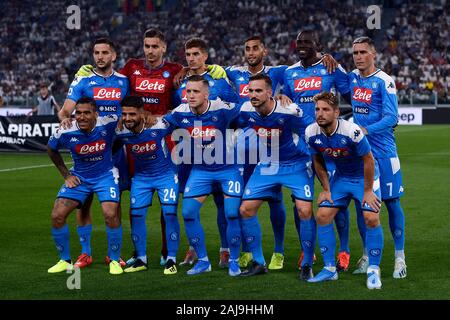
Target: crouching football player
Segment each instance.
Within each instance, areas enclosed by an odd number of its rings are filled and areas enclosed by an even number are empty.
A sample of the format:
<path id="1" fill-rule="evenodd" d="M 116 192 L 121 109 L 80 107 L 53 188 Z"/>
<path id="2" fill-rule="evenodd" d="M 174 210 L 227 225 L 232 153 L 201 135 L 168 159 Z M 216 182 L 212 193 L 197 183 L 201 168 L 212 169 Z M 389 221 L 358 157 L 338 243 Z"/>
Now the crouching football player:
<path id="1" fill-rule="evenodd" d="M 111 259 L 109 265 L 109 273 L 114 274 L 124 273 L 119 263 L 122 240 L 122 228 L 117 209 L 120 197 L 118 182 L 119 177 L 117 169 L 113 167 L 112 148 L 117 121 L 117 115 L 110 115 L 103 117 L 98 117 L 95 100 L 91 98 L 82 98 L 77 101 L 75 108 L 75 121 L 69 129 L 59 129 L 49 140 L 47 149 L 49 156 L 65 180 L 58 194 L 51 214 L 52 222 L 52 235 L 60 255 L 60 261 L 49 269 L 48 273 L 57 273 L 72 269 L 69 241 L 69 229 L 66 223 L 67 216 L 75 209 L 80 207 L 91 193 L 96 193 L 100 202 L 105 220 L 108 243 L 108 255 Z M 69 172 L 59 152 L 60 149 L 69 149 L 74 163 L 74 168 Z"/>

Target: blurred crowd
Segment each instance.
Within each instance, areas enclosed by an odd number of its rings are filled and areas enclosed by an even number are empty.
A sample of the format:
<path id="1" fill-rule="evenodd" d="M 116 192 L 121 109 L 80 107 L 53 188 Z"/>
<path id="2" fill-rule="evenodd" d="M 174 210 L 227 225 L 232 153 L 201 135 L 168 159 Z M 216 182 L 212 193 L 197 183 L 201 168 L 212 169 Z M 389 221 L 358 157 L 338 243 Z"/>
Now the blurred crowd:
<path id="1" fill-rule="evenodd" d="M 91 43 L 96 37 L 108 35 L 118 44 L 119 57 L 116 65 L 117 69 L 124 65 L 128 58 L 142 56 L 142 34 L 148 27 L 158 27 L 166 34 L 168 45 L 167 59 L 184 64 L 184 41 L 193 36 L 203 37 L 209 44 L 209 62 L 224 65 L 243 64 L 243 42 L 247 37 L 257 34 L 263 36 L 269 51 L 267 65 L 290 64 L 296 63 L 295 38 L 299 30 L 309 28 L 319 31 L 324 52 L 330 53 L 349 71 L 353 69 L 351 50 L 352 39 L 362 35 L 372 36 L 378 45 L 378 66 L 393 76 L 397 84 L 401 103 L 450 103 L 449 93 L 450 73 L 450 4 L 443 1 L 422 2 L 396 0 L 389 17 L 382 8 L 383 27 L 379 30 L 368 30 L 366 26 L 367 4 L 349 0 L 344 2 L 335 0 L 312 1 L 274 0 L 203 0 L 154 1 L 124 0 L 91 2 L 84 0 L 74 1 L 81 7 L 81 30 L 68 29 L 66 23 L 70 14 L 66 12 L 68 4 L 64 1 L 30 0 L 16 1 L 9 0 L 0 2 L 0 10 L 4 13 L 0 17 L 0 94 L 4 104 L 28 104 L 37 93 L 41 82 L 47 83 L 58 102 L 62 102 L 75 72 L 83 63 L 91 63 Z"/>

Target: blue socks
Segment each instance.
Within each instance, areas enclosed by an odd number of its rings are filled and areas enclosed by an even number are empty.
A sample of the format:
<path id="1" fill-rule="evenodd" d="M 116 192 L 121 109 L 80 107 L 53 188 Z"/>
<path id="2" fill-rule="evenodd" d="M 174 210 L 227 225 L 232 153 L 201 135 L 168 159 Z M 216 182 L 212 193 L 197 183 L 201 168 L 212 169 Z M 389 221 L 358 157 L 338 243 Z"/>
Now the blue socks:
<path id="1" fill-rule="evenodd" d="M 284 254 L 284 238 L 285 230 L 286 214 L 286 210 L 283 201 L 270 200 L 268 203 L 270 208 L 270 217 L 273 231 L 274 235 L 275 245 L 274 252 Z"/>
<path id="2" fill-rule="evenodd" d="M 182 213 L 185 224 L 185 229 L 188 239 L 190 246 L 192 246 L 196 252 L 199 259 L 203 259 L 207 258 L 207 254 L 205 242 L 205 237 L 203 229 L 200 222 L 200 209 L 203 204 L 193 198 L 183 198 Z"/>
<path id="3" fill-rule="evenodd" d="M 64 226 L 60 228 L 56 228 L 52 227 L 51 232 L 57 249 L 60 255 L 60 259 L 63 260 L 70 260 L 70 252 L 69 233 L 69 229 L 67 224 L 64 225 Z"/>
<path id="4" fill-rule="evenodd" d="M 107 226 L 106 227 L 107 236 L 108 242 L 108 256 L 109 256 L 111 260 L 119 261 L 120 259 L 120 254 L 122 243 L 122 226 L 120 226 L 116 228 L 111 228 Z"/>
<path id="5" fill-rule="evenodd" d="M 227 220 L 225 215 L 224 202 L 224 198 L 223 194 L 219 193 L 214 193 L 213 196 L 214 201 L 217 208 L 217 224 L 219 232 L 221 243 L 221 248 L 229 248 L 228 240 L 227 239 Z"/>
<path id="6" fill-rule="evenodd" d="M 301 245 L 303 249 L 304 254 L 304 258 L 302 262 L 302 266 L 307 265 L 312 266 L 313 262 L 316 234 L 316 223 L 314 217 L 312 217 L 308 220 L 304 220 L 300 219 L 300 233 L 299 237 L 301 238 Z"/>
<path id="7" fill-rule="evenodd" d="M 404 232 L 405 226 L 405 218 L 403 210 L 400 204 L 399 198 L 394 198 L 396 199 L 392 199 L 384 201 L 388 211 L 389 217 L 389 224 L 391 232 L 393 238 L 396 251 L 404 251 L 405 236 Z"/>
<path id="8" fill-rule="evenodd" d="M 334 230 L 333 223 L 329 223 L 331 224 L 320 226 L 322 225 L 317 226 L 318 239 L 320 250 L 324 260 L 324 267 L 335 267 L 336 263 L 335 260 L 335 256 L 336 240 Z"/>
<path id="9" fill-rule="evenodd" d="M 91 224 L 83 226 L 79 226 L 77 227 L 77 231 L 79 238 L 80 243 L 82 247 L 81 254 L 86 254 L 90 256 L 92 255 L 91 248 L 91 244 L 90 239 L 91 241 L 92 228 L 92 224 Z"/>
<path id="10" fill-rule="evenodd" d="M 349 230 L 350 214 L 348 208 L 341 208 L 336 215 L 334 219 L 336 224 L 336 228 L 339 236 L 340 243 L 340 247 L 339 252 L 345 251 L 350 254 L 349 243 Z"/>
<path id="11" fill-rule="evenodd" d="M 369 265 L 374 265 L 379 266 L 381 260 L 384 242 L 383 231 L 382 226 L 378 225 L 377 227 L 373 228 L 367 227 L 366 238 L 367 251 L 369 260 Z"/>
<path id="12" fill-rule="evenodd" d="M 146 257 L 147 239 L 146 216 L 147 215 L 148 207 L 137 209 L 131 209 L 131 235 L 137 257 Z"/>
<path id="13" fill-rule="evenodd" d="M 168 256 L 172 257 L 176 257 L 177 252 L 179 247 L 180 231 L 180 227 L 176 212 L 177 206 L 162 205 L 162 209 L 164 214 L 164 218 L 166 223 L 166 238 L 167 244 Z"/>
<path id="14" fill-rule="evenodd" d="M 361 204 L 355 202 L 355 206 L 357 218 L 357 224 L 359 233 L 362 240 L 363 248 L 364 250 L 366 247 L 366 226 L 363 214 L 361 208 Z"/>
<path id="15" fill-rule="evenodd" d="M 249 218 L 242 218 L 241 222 L 242 224 L 242 229 L 244 236 L 244 241 L 246 242 L 249 249 L 253 256 L 253 260 L 257 262 L 258 264 L 265 265 L 265 261 L 262 248 L 262 236 L 260 227 L 259 222 L 257 216 Z"/>
<path id="16" fill-rule="evenodd" d="M 239 209 L 241 202 L 241 198 L 237 197 L 230 197 L 224 199 L 224 204 L 227 221 L 227 235 L 228 243 L 230 250 L 230 259 L 238 259 L 239 257 L 241 242 L 241 228 L 239 218 Z"/>

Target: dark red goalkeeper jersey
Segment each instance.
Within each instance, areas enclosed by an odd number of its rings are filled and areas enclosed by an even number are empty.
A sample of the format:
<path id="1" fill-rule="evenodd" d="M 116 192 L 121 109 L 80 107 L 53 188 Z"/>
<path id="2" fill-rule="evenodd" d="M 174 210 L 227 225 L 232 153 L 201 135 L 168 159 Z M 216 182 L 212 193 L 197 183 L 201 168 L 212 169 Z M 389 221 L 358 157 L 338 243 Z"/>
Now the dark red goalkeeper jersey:
<path id="1" fill-rule="evenodd" d="M 145 60 L 143 59 L 130 59 L 120 71 L 124 75 L 129 79 L 130 85 L 130 94 L 143 97 L 144 103 L 144 109 L 151 112 L 154 115 L 164 115 L 175 106 L 172 105 L 173 83 L 173 77 L 182 69 L 182 65 L 165 61 L 157 69 L 150 69 Z"/>

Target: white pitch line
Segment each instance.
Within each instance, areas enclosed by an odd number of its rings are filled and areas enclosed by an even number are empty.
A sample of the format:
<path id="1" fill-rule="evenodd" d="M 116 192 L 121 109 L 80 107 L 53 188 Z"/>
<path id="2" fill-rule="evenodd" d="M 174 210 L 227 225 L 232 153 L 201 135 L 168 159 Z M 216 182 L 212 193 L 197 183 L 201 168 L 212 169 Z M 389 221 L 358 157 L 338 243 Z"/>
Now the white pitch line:
<path id="1" fill-rule="evenodd" d="M 30 166 L 14 168 L 2 169 L 0 169 L 0 172 L 7 172 L 23 170 L 39 168 L 47 167 L 51 167 L 55 165 L 52 164 L 45 164 L 47 165 L 42 165 Z M 70 163 L 69 163 L 67 164 L 72 164 Z"/>

